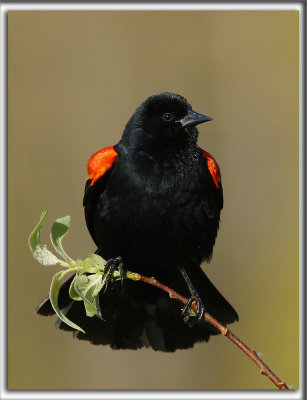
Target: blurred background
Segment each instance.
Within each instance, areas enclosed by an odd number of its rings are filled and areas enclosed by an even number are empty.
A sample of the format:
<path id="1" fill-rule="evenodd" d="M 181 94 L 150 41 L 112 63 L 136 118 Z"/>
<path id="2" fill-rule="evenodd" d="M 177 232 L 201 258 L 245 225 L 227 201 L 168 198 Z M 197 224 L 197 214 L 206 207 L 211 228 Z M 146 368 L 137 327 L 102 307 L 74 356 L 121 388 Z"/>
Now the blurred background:
<path id="1" fill-rule="evenodd" d="M 200 127 L 199 145 L 215 156 L 221 168 L 225 203 L 219 232 L 211 263 L 203 266 L 209 277 L 239 313 L 240 321 L 228 327 L 238 336 L 259 353 L 275 373 L 295 389 L 299 388 L 298 371 L 298 298 L 298 196 L 299 148 L 298 113 L 298 11 L 169 11 L 26 12 L 8 11 L 8 239 L 8 279 L 8 389 L 188 389 L 219 390 L 242 389 L 276 389 L 272 383 L 260 374 L 258 368 L 228 340 L 220 335 L 190 349 L 168 354 L 146 349 L 135 351 L 117 351 L 73 339 L 71 334 L 54 328 L 56 317 L 40 317 L 35 314 L 35 307 L 48 293 L 50 281 L 59 267 L 44 267 L 32 259 L 26 239 L 38 220 L 41 210 L 48 209 L 49 213 L 43 231 L 43 239 L 49 246 L 49 229 L 53 219 L 70 214 L 72 219 L 71 229 L 63 245 L 72 258 L 84 258 L 95 249 L 85 225 L 82 204 L 87 160 L 95 151 L 118 142 L 125 124 L 138 105 L 148 96 L 160 91 L 171 91 L 185 96 L 195 109 L 214 118 L 211 123 Z"/>

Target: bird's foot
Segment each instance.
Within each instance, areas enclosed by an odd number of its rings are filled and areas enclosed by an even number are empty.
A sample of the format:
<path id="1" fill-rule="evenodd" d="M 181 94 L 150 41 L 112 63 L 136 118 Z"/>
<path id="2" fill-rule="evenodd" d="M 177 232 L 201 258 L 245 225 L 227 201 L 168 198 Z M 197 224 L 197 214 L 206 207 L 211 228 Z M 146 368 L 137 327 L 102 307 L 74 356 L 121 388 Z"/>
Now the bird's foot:
<path id="1" fill-rule="evenodd" d="M 202 301 L 198 295 L 196 294 L 195 294 L 190 297 L 182 310 L 182 315 L 184 322 L 189 324 L 189 327 L 192 327 L 197 323 L 203 320 L 205 312 L 205 307 Z M 192 309 L 191 306 L 194 301 L 196 302 L 196 310 Z"/>
<path id="2" fill-rule="evenodd" d="M 123 287 L 125 275 L 125 272 L 123 267 L 123 263 L 121 258 L 120 256 L 115 258 L 109 259 L 106 263 L 103 275 L 102 276 L 102 280 L 105 280 L 104 288 L 103 291 L 104 294 L 107 289 L 108 285 L 113 276 L 113 273 L 117 270 L 119 270 L 121 282 L 121 286 Z"/>

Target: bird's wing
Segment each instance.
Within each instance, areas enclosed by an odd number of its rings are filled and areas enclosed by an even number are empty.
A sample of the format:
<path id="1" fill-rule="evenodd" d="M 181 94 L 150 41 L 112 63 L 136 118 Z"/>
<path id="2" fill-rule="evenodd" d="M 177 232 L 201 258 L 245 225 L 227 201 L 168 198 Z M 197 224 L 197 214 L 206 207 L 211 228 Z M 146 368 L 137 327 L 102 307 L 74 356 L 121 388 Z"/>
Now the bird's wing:
<path id="1" fill-rule="evenodd" d="M 223 207 L 223 190 L 221 180 L 221 175 L 219 166 L 214 157 L 204 150 L 201 149 L 201 154 L 202 156 L 205 160 L 205 164 L 208 171 L 209 171 L 212 178 L 212 183 L 215 189 L 214 192 L 216 195 L 217 204 L 218 204 L 220 211 Z"/>
<path id="2" fill-rule="evenodd" d="M 87 166 L 87 179 L 85 187 L 83 202 L 86 222 L 89 231 L 96 245 L 95 235 L 93 230 L 95 214 L 96 202 L 101 194 L 104 190 L 107 183 L 108 177 L 117 158 L 118 154 L 114 147 L 110 146 L 100 150 L 90 157 Z"/>

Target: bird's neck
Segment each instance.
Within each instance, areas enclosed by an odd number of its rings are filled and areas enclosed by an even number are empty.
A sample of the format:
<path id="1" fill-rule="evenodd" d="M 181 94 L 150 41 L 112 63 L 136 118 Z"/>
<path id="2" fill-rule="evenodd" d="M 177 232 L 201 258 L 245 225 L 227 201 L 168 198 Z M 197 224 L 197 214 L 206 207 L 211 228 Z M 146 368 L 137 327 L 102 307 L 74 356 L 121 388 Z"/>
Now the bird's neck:
<path id="1" fill-rule="evenodd" d="M 159 173 L 160 173 L 166 169 L 168 170 L 173 169 L 179 172 L 180 169 L 185 169 L 189 166 L 193 166 L 197 161 L 199 157 L 199 148 L 196 142 L 187 140 L 169 141 L 135 141 L 134 139 L 133 143 L 120 143 L 121 151 L 125 157 L 131 159 L 140 166 L 145 169 L 152 169 Z"/>

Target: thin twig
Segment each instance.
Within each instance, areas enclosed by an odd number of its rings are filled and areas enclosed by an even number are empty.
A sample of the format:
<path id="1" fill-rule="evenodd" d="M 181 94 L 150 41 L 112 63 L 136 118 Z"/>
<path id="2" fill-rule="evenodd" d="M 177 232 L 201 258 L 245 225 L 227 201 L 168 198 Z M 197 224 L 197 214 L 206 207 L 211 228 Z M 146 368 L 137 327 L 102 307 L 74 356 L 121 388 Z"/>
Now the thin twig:
<path id="1" fill-rule="evenodd" d="M 261 374 L 266 376 L 276 385 L 279 390 L 289 390 L 289 388 L 285 381 L 277 377 L 265 363 L 261 360 L 256 351 L 252 350 L 238 338 L 226 327 L 209 314 L 205 313 L 204 317 L 204 321 L 208 322 L 216 328 L 225 336 L 229 339 L 245 353 L 249 358 L 253 360 L 260 369 Z M 175 299 L 185 304 L 187 303 L 188 299 L 184 297 L 167 286 L 158 281 L 153 277 L 149 277 L 139 274 L 128 271 L 126 273 L 131 274 L 132 279 L 150 284 L 161 289 L 169 294 L 170 299 Z M 196 310 L 196 302 L 194 301 L 191 306 L 192 310 Z"/>

